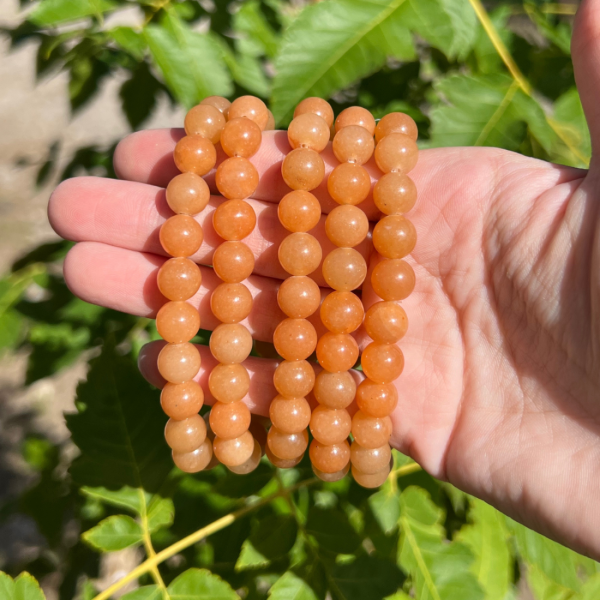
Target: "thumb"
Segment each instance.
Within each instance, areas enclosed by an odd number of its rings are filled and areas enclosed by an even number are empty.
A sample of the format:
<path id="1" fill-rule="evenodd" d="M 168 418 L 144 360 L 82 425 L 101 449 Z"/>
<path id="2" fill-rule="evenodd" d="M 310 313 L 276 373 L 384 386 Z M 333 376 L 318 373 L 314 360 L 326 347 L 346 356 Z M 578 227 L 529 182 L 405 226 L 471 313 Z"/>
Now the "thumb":
<path id="1" fill-rule="evenodd" d="M 591 134 L 593 155 L 600 152 L 600 13 L 600 0 L 582 0 L 576 16 L 571 44 L 572 56 L 577 86 Z"/>

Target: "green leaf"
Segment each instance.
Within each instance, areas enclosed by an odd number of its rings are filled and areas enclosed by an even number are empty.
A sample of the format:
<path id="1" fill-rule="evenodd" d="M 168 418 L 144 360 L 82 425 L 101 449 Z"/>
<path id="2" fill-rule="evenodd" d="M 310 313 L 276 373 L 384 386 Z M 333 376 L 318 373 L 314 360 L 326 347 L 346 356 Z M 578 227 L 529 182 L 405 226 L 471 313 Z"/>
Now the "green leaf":
<path id="1" fill-rule="evenodd" d="M 141 62 L 133 72 L 132 76 L 122 84 L 119 94 L 122 101 L 122 107 L 132 129 L 136 129 L 145 121 L 150 117 L 155 107 L 157 94 L 164 89 L 162 85 L 153 75 L 145 62 Z"/>
<path id="2" fill-rule="evenodd" d="M 120 550 L 139 543 L 143 542 L 143 530 L 139 523 L 129 516 L 121 515 L 116 515 L 103 520 L 96 526 L 82 534 L 83 539 L 94 548 L 104 552 L 110 552 Z"/>
<path id="3" fill-rule="evenodd" d="M 526 577 L 528 585 L 537 600 L 575 600 L 575 592 L 558 584 L 547 577 L 539 567 L 535 566 L 527 567 Z"/>
<path id="4" fill-rule="evenodd" d="M 445 540 L 445 533 L 442 525 L 443 513 L 431 500 L 428 494 L 422 489 L 411 486 L 401 494 L 401 516 L 399 522 L 402 534 L 398 555 L 398 563 L 401 568 L 410 574 L 414 583 L 417 598 L 421 600 L 452 600 L 456 598 L 463 600 L 483 600 L 484 593 L 470 570 L 474 559 L 467 547 L 457 542 L 449 543 Z"/>
<path id="5" fill-rule="evenodd" d="M 385 63 L 386 53 L 396 54 L 400 46 L 393 52 L 389 49 L 392 35 L 404 40 L 407 36 L 398 34 L 402 27 L 403 9 L 408 6 L 408 0 L 327 0 L 307 7 L 286 31 L 275 63 L 276 75 L 273 83 L 272 108 L 276 121 L 284 120 L 301 99 L 308 96 L 328 97 L 380 68 Z M 381 40 L 388 40 L 384 46 Z"/>
<path id="6" fill-rule="evenodd" d="M 576 88 L 573 88 L 558 98 L 554 106 L 554 112 L 551 122 L 566 141 L 567 145 L 571 148 L 577 149 L 579 156 L 567 156 L 565 163 L 574 166 L 587 167 L 589 163 L 589 158 L 591 155 L 591 140 L 586 118 L 585 117 L 579 96 Z M 583 160 L 579 159 L 583 155 Z"/>
<path id="7" fill-rule="evenodd" d="M 391 533 L 397 528 L 398 520 L 400 516 L 400 500 L 397 485 L 392 485 L 389 478 L 380 489 L 369 497 L 368 502 L 371 510 L 382 531 L 387 534 Z"/>
<path id="8" fill-rule="evenodd" d="M 488 74 L 498 72 L 502 67 L 502 60 L 486 32 L 480 24 L 477 28 L 478 33 L 473 49 L 480 72 L 484 74 Z M 507 47 L 509 47 L 513 34 L 507 26 L 508 20 L 512 13 L 511 7 L 507 5 L 501 5 L 489 15 L 492 22 L 498 34 Z"/>
<path id="9" fill-rule="evenodd" d="M 597 600 L 600 596 L 600 574 L 595 574 L 586 581 L 583 585 L 580 591 L 580 596 L 577 600 Z"/>
<path id="10" fill-rule="evenodd" d="M 239 600 L 239 595 L 231 588 L 229 584 L 216 575 L 205 569 L 189 569 L 179 576 L 169 585 L 167 590 L 171 600 Z"/>
<path id="11" fill-rule="evenodd" d="M 277 52 L 279 41 L 277 35 L 266 19 L 260 8 L 260 3 L 256 0 L 251 0 L 243 3 L 237 12 L 233 15 L 233 26 L 236 33 L 241 34 L 250 40 L 261 49 L 262 53 L 273 59 Z"/>
<path id="12" fill-rule="evenodd" d="M 291 571 L 287 571 L 270 589 L 268 599 L 271 600 L 320 600 L 311 587 L 305 580 Z"/>
<path id="13" fill-rule="evenodd" d="M 139 588 L 120 597 L 120 600 L 163 600 L 164 596 L 160 588 L 156 585 L 147 585 Z"/>
<path id="14" fill-rule="evenodd" d="M 80 485 L 118 490 L 124 486 L 144 489 L 149 492 L 157 491 L 172 468 L 169 450 L 164 441 L 164 429 L 165 419 L 156 395 L 140 374 L 136 366 L 130 358 L 118 355 L 111 341 L 105 344 L 100 357 L 91 360 L 87 380 L 78 386 L 76 404 L 80 412 L 66 415 L 66 421 L 74 442 L 82 453 L 71 465 L 70 472 L 76 482 Z"/>
<path id="15" fill-rule="evenodd" d="M 13 580 L 10 576 L 3 572 L 0 572 L 0 598 L 3 600 L 45 600 L 45 596 L 35 578 L 26 572 L 21 573 L 18 577 Z"/>
<path id="16" fill-rule="evenodd" d="M 42 0 L 28 16 L 28 20 L 39 26 L 53 26 L 57 24 L 93 16 L 101 18 L 102 14 L 116 7 L 117 3 L 110 0 Z"/>
<path id="17" fill-rule="evenodd" d="M 475 558 L 471 570 L 478 580 L 485 593 L 486 600 L 504 600 L 511 586 L 512 580 L 512 559 L 508 544 L 508 532 L 505 526 L 503 517 L 493 508 L 481 500 L 471 499 L 471 509 L 469 513 L 469 519 L 472 524 L 464 527 L 459 531 L 455 539 L 469 547 Z"/>
<path id="18" fill-rule="evenodd" d="M 168 527 L 173 523 L 175 509 L 172 500 L 168 498 L 155 498 L 150 504 L 147 511 L 147 516 L 148 528 L 151 533 L 161 528 Z"/>
<path id="19" fill-rule="evenodd" d="M 17 345 L 21 338 L 21 334 L 23 330 L 23 321 L 20 315 L 15 311 L 10 309 L 0 313 L 0 349 L 13 348 Z"/>
<path id="20" fill-rule="evenodd" d="M 337 554 L 351 554 L 357 549 L 361 541 L 356 532 L 349 522 L 345 514 L 338 510 L 313 508 L 311 507 L 306 524 L 306 530 L 309 534 L 313 535 L 321 548 L 328 550 Z"/>
<path id="21" fill-rule="evenodd" d="M 193 32 L 186 23 L 170 12 L 160 25 L 150 25 L 145 28 L 144 34 L 154 61 L 162 73 L 166 84 L 173 94 L 186 108 L 190 108 L 206 97 L 212 95 L 231 95 L 233 89 L 226 66 L 219 50 L 210 35 Z"/>
<path id="22" fill-rule="evenodd" d="M 138 60 L 142 60 L 144 56 L 147 45 L 142 34 L 139 33 L 130 27 L 120 26 L 112 29 L 107 32 L 110 37 L 114 40 L 116 44 L 129 53 Z"/>
<path id="23" fill-rule="evenodd" d="M 90 497 L 95 498 L 113 506 L 128 509 L 139 515 L 142 511 L 145 502 L 149 502 L 151 496 L 147 494 L 145 500 L 141 490 L 126 486 L 118 490 L 111 490 L 101 487 L 91 488 L 93 487 L 82 487 L 81 492 Z"/>

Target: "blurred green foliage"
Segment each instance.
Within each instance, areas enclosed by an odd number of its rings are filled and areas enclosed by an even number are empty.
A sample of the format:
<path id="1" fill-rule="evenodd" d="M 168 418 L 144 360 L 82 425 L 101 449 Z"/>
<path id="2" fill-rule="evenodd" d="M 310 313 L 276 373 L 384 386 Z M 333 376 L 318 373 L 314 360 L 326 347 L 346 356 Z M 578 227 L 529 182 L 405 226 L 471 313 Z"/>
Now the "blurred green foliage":
<path id="1" fill-rule="evenodd" d="M 161 433 L 165 421 L 155 392 L 139 375 L 134 361 L 142 344 L 156 337 L 153 322 L 88 304 L 73 297 L 62 279 L 60 265 L 71 244 L 63 242 L 38 247 L 20 260 L 0 283 L 0 350 L 28 350 L 27 384 L 55 374 L 77 360 L 90 359 L 88 379 L 80 384 L 68 425 L 79 454 L 48 442 L 42 432 L 30 432 L 21 450 L 35 483 L 0 507 L 0 523 L 23 514 L 32 520 L 43 539 L 43 551 L 32 557 L 6 557 L 0 575 L 0 599 L 40 600 L 44 597 L 33 576 L 55 589 L 60 600 L 93 599 L 103 553 L 139 546 L 148 558 L 159 554 L 159 566 L 145 566 L 136 578 L 141 587 L 123 597 L 129 600 L 194 599 L 345 600 L 511 600 L 524 578 L 537 600 L 591 600 L 600 597 L 599 565 L 509 520 L 486 504 L 430 477 L 397 452 L 393 473 L 380 491 L 363 490 L 349 479 L 328 485 L 314 479 L 307 458 L 295 469 L 278 472 L 265 463 L 249 476 L 239 477 L 222 468 L 192 476 L 173 470 Z M 40 78 L 67 70 L 72 111 L 84 109 L 105 79 L 120 77 L 122 109 L 133 130 L 144 125 L 161 96 L 189 108 L 207 95 L 258 95 L 268 102 L 280 126 L 287 125 L 294 105 L 309 94 L 329 98 L 336 112 L 358 102 L 378 116 L 395 109 L 408 112 L 420 124 L 421 146 L 491 145 L 584 168 L 590 159 L 589 137 L 575 85 L 569 51 L 574 4 L 560 3 L 462 0 L 250 0 L 236 3 L 223 0 L 45 0 L 24 3 L 22 24 L 6 31 L 14 48 L 25 40 L 37 40 L 37 73 Z M 60 175 L 56 173 L 56 143 L 38 174 L 38 184 L 86 171 L 112 177 L 112 148 L 81 147 Z M 498 45 L 481 24 L 481 18 L 497 31 L 514 63 L 501 60 Z M 126 9 L 136 25 L 110 25 Z M 206 344 L 209 333 L 204 331 L 198 340 Z"/>

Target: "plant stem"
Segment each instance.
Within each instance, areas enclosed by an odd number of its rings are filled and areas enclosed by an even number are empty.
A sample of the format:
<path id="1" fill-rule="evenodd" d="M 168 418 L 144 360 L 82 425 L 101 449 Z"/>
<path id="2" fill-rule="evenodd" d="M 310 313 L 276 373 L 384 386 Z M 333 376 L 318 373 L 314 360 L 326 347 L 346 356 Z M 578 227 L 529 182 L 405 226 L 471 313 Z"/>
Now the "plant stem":
<path id="1" fill-rule="evenodd" d="M 154 558 L 156 554 L 152 543 L 151 536 L 148 524 L 147 507 L 146 499 L 143 489 L 138 488 L 138 493 L 140 497 L 140 502 L 142 509 L 141 516 L 143 535 L 143 542 L 148 558 Z M 163 600 L 168 600 L 169 598 L 164 581 L 163 580 L 157 565 L 151 567 L 150 572 L 153 579 L 161 591 Z"/>

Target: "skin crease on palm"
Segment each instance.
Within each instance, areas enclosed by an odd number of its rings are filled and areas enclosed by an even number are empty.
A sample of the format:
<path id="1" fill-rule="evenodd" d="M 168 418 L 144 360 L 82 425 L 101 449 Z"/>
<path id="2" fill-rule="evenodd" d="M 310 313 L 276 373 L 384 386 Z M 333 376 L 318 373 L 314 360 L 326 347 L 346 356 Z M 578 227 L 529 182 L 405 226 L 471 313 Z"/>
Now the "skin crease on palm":
<path id="1" fill-rule="evenodd" d="M 600 511 L 597 500 L 600 477 L 600 272 L 599 165 L 594 157 L 589 171 L 558 166 L 502 150 L 487 148 L 451 148 L 423 151 L 412 175 L 420 192 L 417 205 L 408 215 L 418 231 L 418 245 L 409 260 L 417 273 L 416 291 L 402 304 L 409 317 L 409 331 L 400 344 L 406 358 L 406 369 L 398 381 L 399 405 L 393 415 L 393 445 L 416 460 L 429 473 L 483 499 L 519 521 L 585 554 L 600 560 Z M 158 130 L 131 134 L 117 148 L 114 165 L 121 181 L 84 177 L 63 182 L 52 195 L 48 215 L 58 235 L 78 242 L 65 261 L 65 278 L 72 291 L 84 300 L 142 316 L 153 316 L 164 301 L 156 286 L 156 271 L 166 258 L 158 242 L 158 228 L 169 215 L 163 188 L 176 173 L 171 154 L 182 130 Z M 277 245 L 286 234 L 277 219 L 276 203 L 288 191 L 280 176 L 280 163 L 289 146 L 284 132 L 265 132 L 261 150 L 252 160 L 262 177 L 253 202 L 258 218 L 256 230 L 247 240 L 256 257 L 255 273 L 248 282 L 256 303 L 247 324 L 255 339 L 268 341 L 283 315 L 276 306 L 276 288 L 285 275 L 276 260 Z M 581 5 L 573 38 L 575 72 L 595 148 L 600 138 L 600 0 L 588 0 Z M 251 357 L 246 363 L 253 381 L 246 401 L 253 412 L 265 415 L 275 392 L 271 381 L 276 362 Z M 211 226 L 212 211 L 223 199 L 216 197 L 200 216 L 206 240 L 194 260 L 207 265 L 219 240 Z M 202 288 L 192 302 L 199 307 L 205 329 L 218 325 L 209 308 L 210 291 L 218 284 L 212 270 L 204 268 Z M 159 387 L 163 385 L 155 365 L 162 341 L 145 347 L 139 363 L 145 377 Z M 203 363 L 199 379 L 205 391 L 208 374 L 215 362 L 207 348 L 201 348 Z M 316 191 L 326 214 L 335 206 L 323 186 Z M 314 233 L 328 252 L 323 216 Z M 362 293 L 366 308 L 378 299 L 366 283 Z M 358 247 L 373 266 L 377 260 L 367 242 Z M 379 217 L 370 199 L 362 206 L 372 221 Z M 324 154 L 328 173 L 337 164 L 329 147 Z M 369 339 L 358 330 L 359 343 L 363 349 Z M 378 170 L 367 164 L 374 179 Z"/>

